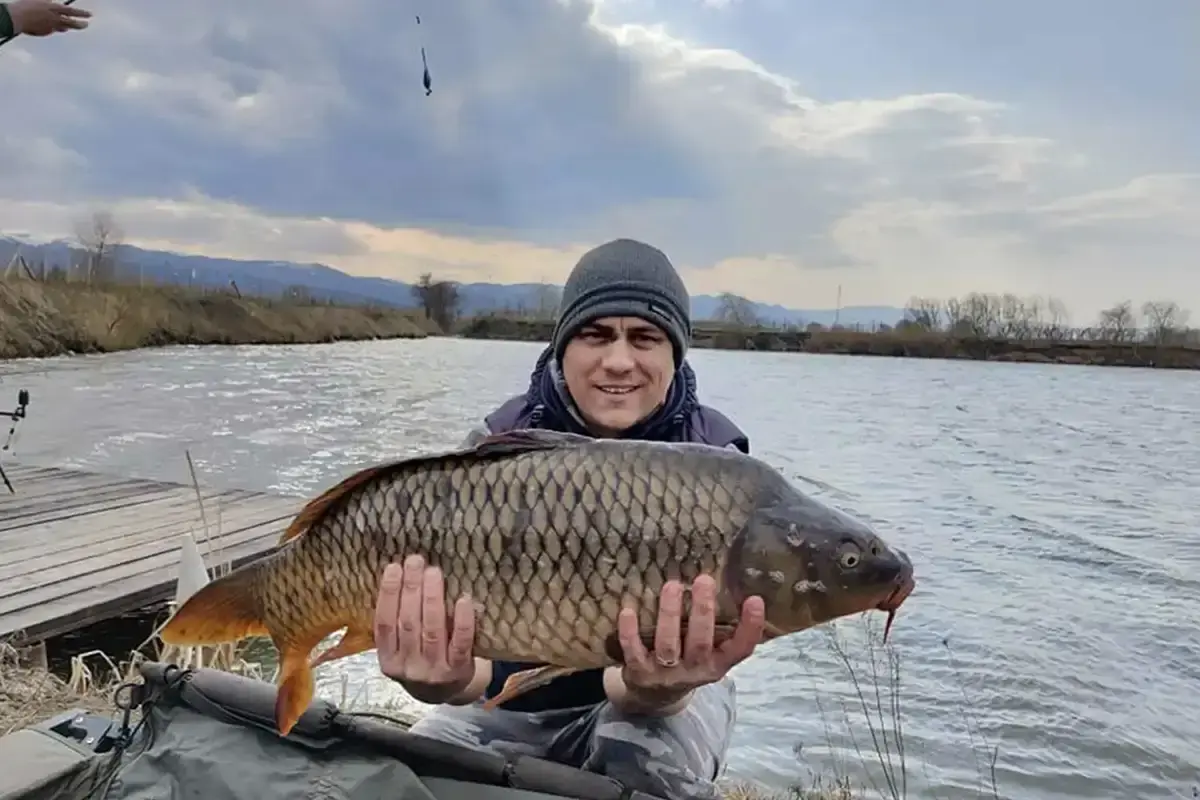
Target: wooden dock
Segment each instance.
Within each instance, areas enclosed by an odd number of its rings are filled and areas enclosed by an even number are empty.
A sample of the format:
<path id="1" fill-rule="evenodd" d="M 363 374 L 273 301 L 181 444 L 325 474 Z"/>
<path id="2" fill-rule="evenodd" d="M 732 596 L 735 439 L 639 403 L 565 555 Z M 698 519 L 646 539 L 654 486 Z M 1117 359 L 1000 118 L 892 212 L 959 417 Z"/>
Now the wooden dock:
<path id="1" fill-rule="evenodd" d="M 209 568 L 228 562 L 235 566 L 256 559 L 275 547 L 283 529 L 302 505 L 302 498 L 239 490 L 200 489 L 209 531 L 207 538 L 194 486 L 74 470 L 9 463 L 3 465 L 17 493 L 13 494 L 0 483 L 0 641 L 32 644 L 174 598 L 183 533 L 191 532 Z"/>

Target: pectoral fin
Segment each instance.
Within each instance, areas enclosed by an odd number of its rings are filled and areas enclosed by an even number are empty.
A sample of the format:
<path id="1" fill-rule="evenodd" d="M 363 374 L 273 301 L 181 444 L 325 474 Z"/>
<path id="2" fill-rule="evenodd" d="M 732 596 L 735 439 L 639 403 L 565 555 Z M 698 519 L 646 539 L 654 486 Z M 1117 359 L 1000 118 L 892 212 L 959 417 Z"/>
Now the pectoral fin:
<path id="1" fill-rule="evenodd" d="M 369 629 L 348 628 L 338 643 L 323 652 L 310 663 L 310 668 L 315 670 L 319 665 L 367 651 L 375 646 L 373 631 Z"/>
<path id="2" fill-rule="evenodd" d="M 512 699 L 548 684 L 557 678 L 583 671 L 581 668 L 547 665 L 514 673 L 508 677 L 501 691 L 482 705 L 485 710 L 493 710 Z"/>

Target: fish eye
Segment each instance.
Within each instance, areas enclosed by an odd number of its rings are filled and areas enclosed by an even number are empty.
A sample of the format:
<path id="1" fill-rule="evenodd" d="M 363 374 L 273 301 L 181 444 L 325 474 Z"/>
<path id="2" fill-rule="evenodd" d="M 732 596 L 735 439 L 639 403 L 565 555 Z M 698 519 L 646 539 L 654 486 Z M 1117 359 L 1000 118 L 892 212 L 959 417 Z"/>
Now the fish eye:
<path id="1" fill-rule="evenodd" d="M 861 553 L 858 547 L 852 543 L 846 543 L 842 548 L 839 557 L 839 562 L 842 568 L 847 569 L 854 569 L 861 563 Z"/>

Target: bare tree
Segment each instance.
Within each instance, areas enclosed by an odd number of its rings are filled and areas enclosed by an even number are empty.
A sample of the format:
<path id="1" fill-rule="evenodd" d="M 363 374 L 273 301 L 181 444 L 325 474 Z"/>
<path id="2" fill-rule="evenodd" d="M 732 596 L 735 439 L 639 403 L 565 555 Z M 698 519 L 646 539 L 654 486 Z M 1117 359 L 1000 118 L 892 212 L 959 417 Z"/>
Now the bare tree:
<path id="1" fill-rule="evenodd" d="M 939 299 L 923 297 L 911 297 L 904 310 L 904 316 L 896 328 L 947 332 L 958 338 L 1059 341 L 1084 340 L 1133 342 L 1139 337 L 1138 322 L 1132 301 L 1125 301 L 1101 312 L 1097 326 L 1089 328 L 1071 327 L 1069 312 L 1062 300 L 1052 296 L 1020 296 L 1012 294 L 971 293 L 959 298 Z M 1141 309 L 1146 322 L 1145 340 L 1157 344 L 1193 341 L 1197 334 L 1185 326 L 1190 314 L 1173 301 L 1146 302 Z"/>
<path id="2" fill-rule="evenodd" d="M 1136 334 L 1137 322 L 1132 307 L 1132 301 L 1126 300 L 1100 312 L 1097 327 L 1102 337 L 1111 341 L 1125 341 L 1133 339 Z"/>
<path id="3" fill-rule="evenodd" d="M 423 309 L 427 317 L 435 322 L 443 332 L 450 333 L 458 317 L 461 301 L 458 284 L 448 281 L 434 281 L 430 273 L 424 273 L 420 278 L 417 284 L 412 287 L 414 298 Z"/>
<path id="4" fill-rule="evenodd" d="M 1190 314 L 1173 301 L 1148 301 L 1142 305 L 1142 313 L 1146 322 L 1146 335 L 1148 340 L 1156 344 L 1164 344 L 1181 339 Z"/>
<path id="5" fill-rule="evenodd" d="M 562 291 L 561 287 L 544 283 L 539 285 L 535 293 L 534 304 L 534 317 L 541 320 L 553 320 L 557 313 L 561 301 Z"/>
<path id="6" fill-rule="evenodd" d="M 1046 313 L 1041 336 L 1046 339 L 1059 340 L 1066 338 L 1070 330 L 1070 316 L 1066 307 L 1061 298 L 1049 297 L 1046 304 Z"/>
<path id="7" fill-rule="evenodd" d="M 123 240 L 123 234 L 110 212 L 102 210 L 93 213 L 89 219 L 81 221 L 76 225 L 76 237 L 87 255 L 84 266 L 87 283 L 100 283 L 112 281 L 116 274 L 116 250 Z"/>
<path id="8" fill-rule="evenodd" d="M 912 297 L 907 304 L 904 310 L 904 327 L 930 331 L 941 330 L 945 314 L 942 302 L 934 298 Z"/>
<path id="9" fill-rule="evenodd" d="M 756 327 L 759 323 L 759 317 L 754 308 L 753 302 L 744 297 L 731 293 L 726 292 L 719 295 L 719 304 L 716 314 L 717 320 L 722 322 L 740 327 Z"/>
<path id="10" fill-rule="evenodd" d="M 963 298 L 959 307 L 959 323 L 960 330 L 973 338 L 980 339 L 992 338 L 1000 335 L 1000 318 L 1001 304 L 999 298 L 987 294 L 972 292 Z"/>

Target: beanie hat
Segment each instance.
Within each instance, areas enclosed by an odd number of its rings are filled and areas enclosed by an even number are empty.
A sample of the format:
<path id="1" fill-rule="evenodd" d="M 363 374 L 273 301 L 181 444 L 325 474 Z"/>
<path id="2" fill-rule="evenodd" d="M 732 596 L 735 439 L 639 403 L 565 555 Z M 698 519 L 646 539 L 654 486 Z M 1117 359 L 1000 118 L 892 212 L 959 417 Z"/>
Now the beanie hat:
<path id="1" fill-rule="evenodd" d="M 596 247 L 584 254 L 573 269 L 564 286 L 552 342 L 555 360 L 560 361 L 568 343 L 581 329 L 596 319 L 614 316 L 632 316 L 640 318 L 662 328 L 672 343 L 676 366 L 682 363 L 691 340 L 690 297 L 673 264 L 661 250 L 632 239 L 617 239 Z"/>

